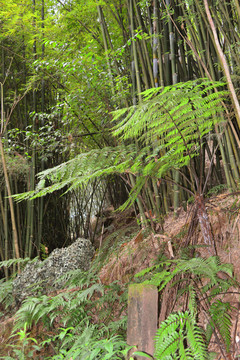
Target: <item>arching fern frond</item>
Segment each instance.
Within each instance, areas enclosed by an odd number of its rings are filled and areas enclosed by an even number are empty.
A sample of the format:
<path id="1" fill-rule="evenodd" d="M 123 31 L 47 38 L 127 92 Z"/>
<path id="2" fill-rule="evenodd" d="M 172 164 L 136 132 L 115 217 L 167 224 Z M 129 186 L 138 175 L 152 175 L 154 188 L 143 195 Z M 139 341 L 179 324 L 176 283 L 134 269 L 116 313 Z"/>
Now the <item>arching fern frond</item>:
<path id="1" fill-rule="evenodd" d="M 18 259 L 11 259 L 5 260 L 0 262 L 0 268 L 5 267 L 7 268 L 12 266 L 18 264 L 25 266 L 28 263 L 34 262 L 38 259 L 36 258 L 32 260 L 29 258 L 20 258 Z"/>
<path id="2" fill-rule="evenodd" d="M 142 104 L 132 107 L 127 115 L 122 120 L 122 112 L 118 111 L 114 112 L 113 122 L 119 121 L 114 130 L 114 135 L 120 137 L 120 139 L 127 140 L 139 139 L 143 145 L 142 152 L 149 153 L 149 144 L 153 149 L 160 145 L 164 151 L 162 154 L 159 148 L 158 158 L 155 157 L 155 171 L 158 167 L 157 176 L 161 177 L 172 167 L 178 168 L 187 164 L 193 156 L 198 155 L 198 140 L 214 129 L 215 124 L 220 121 L 219 114 L 223 110 L 222 103 L 223 98 L 226 97 L 227 92 L 222 89 L 225 83 L 219 82 L 212 82 L 206 79 L 199 79 L 185 83 L 181 83 L 163 88 L 159 88 L 148 90 L 142 94 L 145 99 Z M 143 175 L 151 174 L 145 166 Z M 165 161 L 165 154 L 168 161 Z"/>
<path id="3" fill-rule="evenodd" d="M 133 165 L 133 160 L 137 155 L 137 151 L 135 145 L 123 146 L 115 147 L 107 147 L 103 149 L 95 149 L 86 153 L 80 154 L 74 158 L 53 168 L 48 169 L 41 172 L 38 175 L 39 182 L 34 190 L 26 193 L 14 195 L 13 196 L 18 202 L 29 198 L 33 199 L 61 189 L 65 189 L 69 191 L 87 183 L 95 178 L 109 175 L 115 173 L 123 173 Z"/>
<path id="4" fill-rule="evenodd" d="M 142 276 L 149 272 L 157 270 L 157 272 L 153 273 L 150 280 L 146 280 L 145 283 L 149 283 L 159 287 L 159 290 L 161 290 L 171 281 L 175 279 L 177 275 L 189 274 L 203 279 L 207 280 L 206 284 L 202 288 L 202 292 L 203 294 L 212 289 L 216 288 L 218 289 L 218 293 L 224 290 L 225 292 L 231 286 L 232 286 L 235 280 L 232 279 L 233 273 L 233 268 L 231 264 L 222 264 L 218 256 L 213 256 L 206 259 L 199 257 L 198 258 L 186 259 L 170 260 L 164 261 L 148 269 L 145 269 L 136 275 L 137 277 Z M 228 276 L 227 280 L 222 279 L 219 273 L 224 273 Z"/>
<path id="5" fill-rule="evenodd" d="M 113 132 L 124 144 L 116 147 L 107 147 L 103 149 L 95 149 L 77 156 L 73 159 L 54 168 L 45 170 L 38 175 L 39 181 L 35 191 L 12 196 L 17 200 L 32 199 L 61 189 L 72 190 L 96 178 L 116 173 L 130 173 L 137 177 L 136 185 L 132 191 L 128 205 L 132 204 L 143 187 L 149 177 L 160 178 L 166 175 L 170 169 L 178 169 L 189 164 L 190 160 L 199 153 L 199 139 L 211 132 L 216 123 L 220 122 L 219 113 L 223 111 L 222 100 L 227 95 L 226 91 L 222 90 L 225 84 L 221 82 L 214 82 L 204 79 L 200 79 L 192 81 L 181 83 L 163 88 L 151 89 L 143 93 L 144 102 L 130 108 L 117 110 L 114 114 L 113 120 L 114 128 Z M 130 144 L 125 147 L 124 143 Z"/>
<path id="6" fill-rule="evenodd" d="M 184 312 L 180 312 L 170 314 L 166 320 L 161 323 L 156 335 L 155 342 L 155 358 L 160 360 L 177 359 L 184 359 L 188 360 L 192 359 L 199 360 L 204 360 L 208 359 L 208 353 L 203 332 L 197 324 L 194 314 L 188 311 Z"/>

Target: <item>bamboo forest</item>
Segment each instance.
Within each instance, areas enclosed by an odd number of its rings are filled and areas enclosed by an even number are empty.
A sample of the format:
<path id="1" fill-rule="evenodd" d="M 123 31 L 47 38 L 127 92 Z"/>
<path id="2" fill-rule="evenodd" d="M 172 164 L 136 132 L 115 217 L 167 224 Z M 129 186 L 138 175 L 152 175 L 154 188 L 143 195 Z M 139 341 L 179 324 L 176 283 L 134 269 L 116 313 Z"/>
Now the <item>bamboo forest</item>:
<path id="1" fill-rule="evenodd" d="M 240 288 L 240 217 L 240 4 L 238 0 L 0 0 L 0 119 L 0 359 L 78 359 L 82 360 L 197 359 L 235 360 L 240 358 L 239 292 Z M 143 333 L 136 333 L 136 344 L 132 334 L 130 284 L 155 287 L 157 292 L 156 328 L 152 337 L 153 350 L 139 340 Z M 150 316 L 144 311 L 138 327 L 144 329 L 143 319 Z"/>

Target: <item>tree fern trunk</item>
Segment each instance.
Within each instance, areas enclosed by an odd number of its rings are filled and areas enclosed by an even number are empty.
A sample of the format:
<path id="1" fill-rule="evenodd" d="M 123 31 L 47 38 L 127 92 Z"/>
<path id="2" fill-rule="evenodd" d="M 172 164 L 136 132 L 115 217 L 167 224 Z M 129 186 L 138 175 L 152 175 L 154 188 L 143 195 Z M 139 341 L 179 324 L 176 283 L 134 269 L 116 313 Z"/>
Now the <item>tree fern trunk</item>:
<path id="1" fill-rule="evenodd" d="M 214 245 L 214 240 L 209 219 L 206 209 L 203 196 L 201 195 L 200 195 L 195 198 L 197 210 L 197 216 L 198 218 L 201 231 L 205 245 L 209 246 L 210 253 L 213 254 L 211 255 L 216 254 L 215 243 Z"/>

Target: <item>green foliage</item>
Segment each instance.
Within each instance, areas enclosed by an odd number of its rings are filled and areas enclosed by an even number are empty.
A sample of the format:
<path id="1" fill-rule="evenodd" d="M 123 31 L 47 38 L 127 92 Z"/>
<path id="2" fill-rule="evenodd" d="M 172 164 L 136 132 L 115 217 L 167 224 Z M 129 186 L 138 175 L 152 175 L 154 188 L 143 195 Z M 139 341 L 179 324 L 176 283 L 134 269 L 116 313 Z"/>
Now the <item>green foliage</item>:
<path id="1" fill-rule="evenodd" d="M 14 300 L 12 294 L 12 279 L 6 281 L 5 279 L 1 279 L 0 282 L 0 303 L 4 306 L 5 310 L 9 310 L 7 309 L 10 308 L 14 302 Z M 1 313 L 0 316 L 1 318 Z"/>
<path id="2" fill-rule="evenodd" d="M 74 270 L 62 276 L 59 281 L 65 281 L 65 288 L 56 294 L 41 295 L 36 298 L 30 297 L 24 301 L 17 313 L 13 336 L 17 336 L 19 340 L 16 345 L 11 346 L 13 353 L 20 359 L 33 357 L 38 359 L 36 351 L 47 351 L 49 345 L 54 349 L 55 354 L 48 359 L 83 359 L 87 360 L 108 359 L 123 359 L 130 348 L 125 342 L 126 326 L 126 317 L 120 315 L 125 309 L 127 303 L 126 288 L 122 295 L 123 288 L 116 282 L 106 286 L 102 285 L 96 275 L 90 272 L 84 273 L 79 270 Z M 155 338 L 155 352 L 154 356 L 155 360 L 184 359 L 188 360 L 192 359 L 201 360 L 214 358 L 214 354 L 209 352 L 208 347 L 212 340 L 216 336 L 224 352 L 228 354 L 231 347 L 231 329 L 232 323 L 231 316 L 233 308 L 228 302 L 224 301 L 224 296 L 234 288 L 239 287 L 238 283 L 233 277 L 233 267 L 229 264 L 221 263 L 218 257 L 202 258 L 190 258 L 185 255 L 183 259 L 173 260 L 163 260 L 151 267 L 143 270 L 135 276 L 139 278 L 148 277 L 145 283 L 157 285 L 162 292 L 167 284 L 178 287 L 177 301 L 182 304 L 184 299 L 188 298 L 187 310 L 173 312 L 160 325 Z M 48 337 L 39 339 L 32 338 L 27 332 L 40 321 Z M 205 330 L 199 322 L 199 314 L 203 304 L 208 322 Z M 0 287 L 4 290 L 8 287 L 11 292 L 11 285 L 2 283 Z M 120 313 L 116 314 L 116 304 Z M 48 330 L 52 334 L 50 339 L 48 335 Z M 135 355 L 144 356 L 137 351 Z M 12 359 L 10 355 L 4 359 Z M 116 321 L 115 317 L 121 319 Z"/>
<path id="3" fill-rule="evenodd" d="M 123 359 L 131 347 L 132 346 L 127 346 L 125 340 L 120 336 L 116 336 L 112 335 L 107 338 L 99 339 L 96 333 L 100 330 L 96 326 L 92 325 L 87 325 L 83 332 L 77 336 L 70 333 L 68 335 L 64 340 L 62 335 L 65 335 L 65 331 L 59 334 L 59 340 L 61 340 L 62 344 L 57 355 L 47 358 L 48 359 L 56 360 L 63 359 L 78 359 L 95 360 L 99 359 L 103 360 L 112 359 L 112 360 Z"/>
<path id="4" fill-rule="evenodd" d="M 10 154 L 14 153 L 18 155 L 12 158 L 13 160 L 7 159 L 8 167 L 10 173 L 15 171 L 20 173 L 29 169 L 29 164 L 27 163 L 27 159 L 31 159 L 31 153 L 28 148 L 36 150 L 40 161 L 47 161 L 54 156 L 54 154 L 66 152 L 66 141 L 60 129 L 55 129 L 54 122 L 54 118 L 57 114 L 56 109 L 51 109 L 51 114 L 32 112 L 30 115 L 33 122 L 37 121 L 46 125 L 41 126 L 36 130 L 33 125 L 28 125 L 24 131 L 17 128 L 12 129 L 8 131 L 6 140 L 4 137 L 4 140 L 6 149 Z M 14 167 L 14 159 L 17 164 Z"/>
<path id="5" fill-rule="evenodd" d="M 203 331 L 197 324 L 195 315 L 188 311 L 184 312 L 179 312 L 170 314 L 168 318 L 160 324 L 160 327 L 157 331 L 156 337 L 155 354 L 156 359 L 166 360 L 175 359 L 190 359 L 203 360 L 208 359 L 207 347 L 206 344 Z M 185 346 L 187 341 L 187 347 Z M 176 357 L 175 354 L 179 354 Z"/>
<path id="6" fill-rule="evenodd" d="M 19 358 L 25 354 L 27 360 L 26 350 L 35 351 L 38 346 L 41 350 L 46 349 L 51 345 L 56 355 L 48 359 L 75 359 L 79 358 L 88 360 L 99 359 L 123 359 L 131 347 L 127 346 L 124 337 L 126 330 L 126 317 L 120 314 L 126 309 L 126 288 L 121 287 L 118 283 L 114 283 L 107 286 L 102 285 L 97 276 L 90 272 L 84 273 L 79 270 L 74 270 L 62 276 L 59 281 L 66 281 L 65 288 L 54 295 L 40 295 L 37 297 L 30 297 L 25 300 L 16 314 L 16 319 L 13 336 L 19 337 L 19 347 L 13 346 L 14 353 L 18 353 Z M 26 332 L 40 322 L 44 326 L 47 335 L 49 329 L 55 333 L 51 338 L 33 340 Z M 114 310 L 117 303 L 118 311 Z M 36 353 L 33 358 L 38 358 Z M 120 319 L 116 321 L 115 316 Z"/>
<path id="7" fill-rule="evenodd" d="M 228 353 L 230 351 L 231 341 L 231 323 L 232 325 L 231 316 L 231 312 L 232 308 L 228 302 L 224 302 L 220 300 L 217 300 L 211 304 L 210 311 L 211 319 L 208 325 L 212 328 L 217 328 L 220 334 L 221 338 L 225 345 Z"/>
<path id="8" fill-rule="evenodd" d="M 60 189 L 65 188 L 69 191 L 81 186 L 81 184 L 88 183 L 88 181 L 98 177 L 104 176 L 118 172 L 120 173 L 130 166 L 135 153 L 134 146 L 123 147 L 123 145 L 115 148 L 111 148 L 97 149 L 84 153 L 78 155 L 73 159 L 54 168 L 51 168 L 38 174 L 40 180 L 35 190 L 27 193 L 12 196 L 19 201 L 30 198 L 33 199 L 53 192 Z M 51 185 L 48 186 L 44 185 L 50 181 Z"/>
<path id="9" fill-rule="evenodd" d="M 233 266 L 230 264 L 221 263 L 219 258 L 217 256 L 213 256 L 206 259 L 200 257 L 174 260 L 169 260 L 161 262 L 160 263 L 149 268 L 143 270 L 136 275 L 136 277 L 142 276 L 149 272 L 155 270 L 160 271 L 151 276 L 151 279 L 146 281 L 146 282 L 160 287 L 160 291 L 172 280 L 179 274 L 188 274 L 196 276 L 202 278 L 208 279 L 208 282 L 203 286 L 203 291 L 212 290 L 217 287 L 219 291 L 223 290 L 227 290 L 230 286 L 234 284 L 234 280 L 230 280 L 233 275 Z M 229 277 L 229 281 L 227 282 L 221 278 L 219 274 L 221 272 L 227 274 Z"/>
<path id="10" fill-rule="evenodd" d="M 9 345 L 12 349 L 14 356 L 15 357 L 7 356 L 1 357 L 1 359 L 8 360 L 16 359 L 21 360 L 31 359 L 35 357 L 34 356 L 35 352 L 40 350 L 41 348 L 38 344 L 37 340 L 34 338 L 29 336 L 28 332 L 27 334 L 27 329 L 26 324 L 25 324 L 23 329 L 17 332 L 16 334 L 12 335 L 12 337 L 13 337 L 17 336 L 19 340 L 17 345 Z"/>
<path id="11" fill-rule="evenodd" d="M 37 323 L 41 320 L 45 326 L 50 327 L 59 316 L 61 316 L 61 320 L 64 326 L 76 326 L 84 319 L 88 319 L 84 307 L 88 305 L 92 304 L 91 298 L 95 292 L 103 293 L 103 288 L 101 284 L 98 283 L 96 278 L 92 278 L 87 273 L 85 277 L 80 270 L 75 270 L 60 278 L 60 282 L 68 277 L 67 287 L 66 291 L 61 292 L 54 296 L 40 295 L 37 297 L 31 297 L 26 299 L 16 314 L 15 330 L 22 328 L 26 324 L 29 329 L 32 325 Z"/>
<path id="12" fill-rule="evenodd" d="M 36 258 L 32 260 L 29 260 L 31 259 L 27 257 L 23 259 L 22 258 L 16 259 L 11 259 L 5 260 L 0 262 L 0 268 L 5 267 L 7 268 L 12 266 L 15 265 L 19 264 L 25 266 L 27 263 L 36 261 L 38 259 Z"/>
<path id="13" fill-rule="evenodd" d="M 148 177 L 157 178 L 163 177 L 170 169 L 177 168 L 190 164 L 193 157 L 197 155 L 201 146 L 201 139 L 213 129 L 215 124 L 219 121 L 217 115 L 222 109 L 221 99 L 226 95 L 226 91 L 221 90 L 225 83 L 217 82 L 212 82 L 202 79 L 163 88 L 151 89 L 143 93 L 145 101 L 138 106 L 119 110 L 114 113 L 113 122 L 119 121 L 114 128 L 114 135 L 124 141 L 130 141 L 132 145 L 125 146 L 109 147 L 94 150 L 78 155 L 73 159 L 56 167 L 44 171 L 39 174 L 39 183 L 34 191 L 13 196 L 16 200 L 20 200 L 39 197 L 60 189 L 65 188 L 72 190 L 97 177 L 107 176 L 114 173 L 130 173 L 137 176 L 136 184 L 130 194 L 130 199 L 126 202 L 125 206 L 132 204 L 145 184 Z M 134 143 L 136 138 L 141 146 Z M 219 91 L 214 92 L 215 88 Z M 45 185 L 50 182 L 49 186 Z"/>
<path id="14" fill-rule="evenodd" d="M 27 179 L 27 175 L 29 171 L 29 165 L 24 157 L 23 157 L 18 154 L 16 156 L 10 155 L 6 155 L 7 170 L 10 176 L 16 181 L 22 182 L 26 183 Z M 1 192 L 4 188 L 5 184 L 4 174 L 3 171 L 2 160 L 0 157 L 0 188 Z"/>
<path id="15" fill-rule="evenodd" d="M 14 299 L 12 293 L 12 281 L 14 277 L 15 273 L 9 280 L 4 279 L 6 278 L 0 279 L 0 302 L 3 306 L 5 310 L 9 310 L 14 304 Z M 31 260 L 28 258 L 23 259 L 19 258 L 21 259 L 11 259 L 3 261 L 0 262 L 0 268 L 11 268 L 11 267 L 15 268 L 18 264 L 20 265 L 20 269 L 25 267 L 27 263 L 36 261 L 36 259 Z M 16 273 L 16 268 L 15 271 Z"/>
<path id="16" fill-rule="evenodd" d="M 227 190 L 227 185 L 225 184 L 220 184 L 218 185 L 217 185 L 210 189 L 207 194 L 208 197 L 212 196 L 216 196 L 218 194 Z"/>
<path id="17" fill-rule="evenodd" d="M 115 112 L 113 121 L 120 121 L 115 127 L 114 134 L 124 140 L 131 140 L 138 139 L 141 151 L 133 166 L 134 171 L 146 176 L 150 175 L 160 178 L 165 175 L 169 169 L 178 168 L 189 164 L 192 158 L 198 154 L 201 145 L 200 141 L 207 134 L 213 130 L 215 124 L 221 120 L 217 117 L 222 110 L 223 112 L 222 101 L 227 93 L 222 89 L 225 84 L 220 82 L 211 82 L 205 79 L 196 80 L 165 87 L 149 89 L 142 93 L 144 99 L 143 103 L 129 109 L 121 110 Z M 144 162 L 144 167 L 141 160 L 145 157 Z"/>
<path id="18" fill-rule="evenodd" d="M 133 351 L 135 352 L 131 355 L 136 356 L 143 356 L 148 359 L 152 359 L 154 358 L 150 355 L 144 352 L 140 351 Z M 130 360 L 134 360 L 134 358 L 132 357 L 130 357 Z"/>
<path id="19" fill-rule="evenodd" d="M 29 336 L 26 330 L 26 324 L 23 330 L 21 330 L 12 336 L 19 338 L 18 339 L 18 345 L 9 345 L 12 348 L 13 356 L 4 356 L 0 359 L 8 360 L 19 359 L 19 360 L 42 359 L 42 355 L 37 356 L 42 350 L 50 345 L 54 348 L 56 355 L 50 356 L 51 357 L 46 356 L 43 358 L 51 360 L 58 360 L 62 359 L 67 360 L 73 359 L 96 360 L 119 360 L 124 359 L 131 347 L 127 345 L 123 337 L 118 335 L 109 335 L 100 330 L 98 326 L 89 323 L 85 323 L 85 327 L 80 334 L 73 327 L 65 328 L 58 328 L 58 334 L 39 343 L 35 338 Z"/>
<path id="20" fill-rule="evenodd" d="M 239 285 L 233 276 L 233 267 L 229 264 L 221 263 L 217 256 L 206 259 L 198 257 L 163 261 L 156 265 L 141 271 L 135 277 L 149 277 L 144 282 L 158 286 L 160 291 L 163 291 L 167 284 L 178 287 L 177 300 L 182 303 L 187 296 L 187 304 L 188 310 L 174 312 L 169 315 L 166 320 L 162 322 L 156 336 L 156 342 L 155 355 L 156 359 L 166 360 L 173 359 L 209 359 L 213 354 L 208 353 L 208 347 L 213 337 L 217 338 L 218 343 L 222 344 L 223 351 L 227 354 L 230 352 L 232 319 L 231 318 L 233 308 L 228 302 L 224 301 L 224 296 L 234 288 L 239 288 Z M 203 308 L 208 320 L 205 331 L 198 322 L 200 312 Z"/>

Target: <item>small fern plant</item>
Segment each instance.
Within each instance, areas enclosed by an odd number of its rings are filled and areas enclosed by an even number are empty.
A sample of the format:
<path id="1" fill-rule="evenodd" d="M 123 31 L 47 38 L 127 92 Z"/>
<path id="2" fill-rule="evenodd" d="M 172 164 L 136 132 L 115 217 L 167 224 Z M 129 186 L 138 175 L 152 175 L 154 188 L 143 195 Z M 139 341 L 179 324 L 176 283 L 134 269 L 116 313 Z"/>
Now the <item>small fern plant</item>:
<path id="1" fill-rule="evenodd" d="M 55 351 L 55 356 L 48 358 L 57 359 L 76 359 L 80 358 L 88 360 L 107 359 L 119 359 L 123 358 L 131 347 L 127 345 L 125 339 L 127 319 L 124 315 L 126 308 L 127 288 L 115 282 L 106 286 L 102 284 L 96 274 L 90 271 L 85 273 L 78 269 L 68 272 L 59 278 L 60 283 L 64 282 L 64 289 L 56 294 L 42 295 L 27 298 L 22 304 L 16 314 L 16 319 L 13 334 L 19 333 L 20 329 L 30 330 L 35 325 L 41 323 L 46 331 L 46 336 L 50 332 L 53 336 L 42 341 L 44 336 L 44 332 L 36 339 L 41 349 L 46 348 L 50 345 Z M 117 321 L 115 317 L 120 318 Z"/>
<path id="2" fill-rule="evenodd" d="M 183 312 L 179 311 L 178 312 L 170 314 L 166 320 L 161 323 L 160 327 L 157 331 L 155 345 L 155 358 L 160 360 L 181 359 L 187 359 L 204 360 L 209 359 L 207 347 L 203 330 L 198 326 L 195 312 L 187 311 Z"/>
<path id="3" fill-rule="evenodd" d="M 233 308 L 230 303 L 224 300 L 225 295 L 237 288 L 236 294 L 239 292 L 239 285 L 233 277 L 233 267 L 229 264 L 222 264 L 217 256 L 206 259 L 199 257 L 163 261 L 156 265 L 146 269 L 137 274 L 136 277 L 148 276 L 150 278 L 143 282 L 158 286 L 160 292 L 163 292 L 167 285 L 174 286 L 178 289 L 177 296 L 177 304 L 182 304 L 183 310 L 179 310 L 179 306 L 161 323 L 156 335 L 155 357 L 157 360 L 184 359 L 196 359 L 202 360 L 215 358 L 215 354 L 208 351 L 208 348 L 212 341 L 218 343 L 222 358 L 230 358 L 231 345 L 233 341 L 231 337 L 232 319 L 232 314 Z M 205 326 L 199 323 L 199 317 L 200 313 L 204 316 L 206 320 Z"/>

